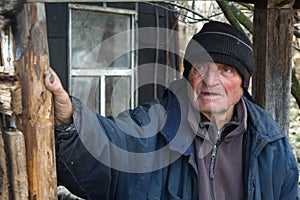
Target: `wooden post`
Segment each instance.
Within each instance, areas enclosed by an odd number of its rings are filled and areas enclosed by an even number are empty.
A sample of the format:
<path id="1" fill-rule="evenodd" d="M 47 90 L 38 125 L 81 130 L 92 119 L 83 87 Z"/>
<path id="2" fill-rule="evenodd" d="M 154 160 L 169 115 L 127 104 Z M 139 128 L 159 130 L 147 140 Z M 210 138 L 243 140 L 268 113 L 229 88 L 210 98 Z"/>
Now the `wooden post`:
<path id="1" fill-rule="evenodd" d="M 5 145 L 7 152 L 9 156 L 10 176 L 11 191 L 12 199 L 17 200 L 21 200 L 28 199 L 28 184 L 26 166 L 26 154 L 25 143 L 23 133 L 17 130 L 12 130 L 8 131 L 4 131 L 3 133 L 4 139 L 6 144 Z"/>
<path id="2" fill-rule="evenodd" d="M 47 37 L 45 10 L 43 3 L 26 3 L 23 9 L 16 17 L 17 28 L 15 34 L 16 58 L 16 69 L 22 89 L 22 99 L 23 113 L 17 117 L 17 127 L 24 133 L 26 146 L 28 180 L 29 192 L 29 199 L 44 199 L 57 199 L 57 193 L 56 168 L 54 141 L 52 94 L 46 90 L 44 83 L 44 78 L 45 74 L 49 68 L 49 57 Z"/>
<path id="3" fill-rule="evenodd" d="M 9 183 L 7 161 L 7 157 L 5 151 L 4 142 L 2 136 L 2 132 L 0 135 L 0 199 L 10 199 L 9 196 Z"/>
<path id="4" fill-rule="evenodd" d="M 261 106 L 278 122 L 287 135 L 289 128 L 289 114 L 290 104 L 291 82 L 292 58 L 293 19 L 294 15 L 292 8 L 293 4 L 289 1 L 271 0 L 257 0 L 255 5 L 254 18 L 254 32 L 253 37 L 256 71 L 253 77 L 253 95 L 257 103 Z M 285 4 L 281 4 L 284 2 L 289 2 Z"/>

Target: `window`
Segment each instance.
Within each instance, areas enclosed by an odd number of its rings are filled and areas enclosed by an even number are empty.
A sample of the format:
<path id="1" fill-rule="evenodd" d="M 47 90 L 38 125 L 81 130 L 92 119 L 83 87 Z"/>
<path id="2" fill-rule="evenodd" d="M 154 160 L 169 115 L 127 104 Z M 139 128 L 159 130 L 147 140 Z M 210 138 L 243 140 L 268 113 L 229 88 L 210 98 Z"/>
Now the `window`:
<path id="1" fill-rule="evenodd" d="M 134 31 L 128 31 L 135 28 L 135 11 L 131 10 L 119 9 L 87 5 L 75 4 L 69 4 L 69 88 L 70 94 L 77 97 L 94 111 L 106 116 L 118 113 L 126 109 L 134 107 L 136 103 L 136 97 L 130 99 L 132 92 L 133 94 L 135 76 L 134 71 L 136 64 L 136 59 L 134 51 L 135 47 L 135 39 Z M 117 83 L 122 85 L 122 90 L 116 92 L 120 98 L 116 99 L 117 104 L 112 97 L 114 87 Z M 113 113 L 111 106 L 113 103 L 114 108 Z"/>

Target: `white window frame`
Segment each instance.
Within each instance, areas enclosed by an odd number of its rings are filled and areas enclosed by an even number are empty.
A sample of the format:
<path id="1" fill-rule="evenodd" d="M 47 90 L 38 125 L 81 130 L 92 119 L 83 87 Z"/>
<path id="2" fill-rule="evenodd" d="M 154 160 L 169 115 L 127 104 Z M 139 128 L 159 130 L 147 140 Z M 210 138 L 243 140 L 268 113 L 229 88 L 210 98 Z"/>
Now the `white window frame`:
<path id="1" fill-rule="evenodd" d="M 69 50 L 68 57 L 68 78 L 69 92 L 72 93 L 72 77 L 100 77 L 100 111 L 99 113 L 104 116 L 106 115 L 106 110 L 105 103 L 106 99 L 105 82 L 105 78 L 111 76 L 130 77 L 131 85 L 130 91 L 131 98 L 134 93 L 135 86 L 137 78 L 134 69 L 137 65 L 137 55 L 136 51 L 131 51 L 131 59 L 130 68 L 126 69 L 97 70 L 93 69 L 72 69 L 71 62 L 72 54 L 71 56 L 72 50 L 72 44 L 71 37 L 72 29 L 71 31 L 72 13 L 72 9 L 75 9 L 89 11 L 97 11 L 107 13 L 117 14 L 121 14 L 130 16 L 131 26 L 132 30 L 136 28 L 137 14 L 138 13 L 134 10 L 123 9 L 107 7 L 104 3 L 104 7 L 95 5 L 73 4 L 71 3 L 67 5 L 69 5 L 69 27 L 68 46 Z M 137 42 L 137 38 L 136 31 L 131 31 L 131 46 L 132 50 L 136 49 Z M 131 100 L 131 108 L 134 108 L 137 104 L 138 95 L 137 92 Z"/>

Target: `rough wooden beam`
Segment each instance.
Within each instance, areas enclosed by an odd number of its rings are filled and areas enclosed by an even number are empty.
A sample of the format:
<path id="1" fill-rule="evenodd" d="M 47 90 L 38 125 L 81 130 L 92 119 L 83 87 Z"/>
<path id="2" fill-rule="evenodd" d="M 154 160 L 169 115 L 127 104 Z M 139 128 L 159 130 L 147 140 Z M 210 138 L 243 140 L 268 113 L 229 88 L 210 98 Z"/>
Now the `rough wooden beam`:
<path id="1" fill-rule="evenodd" d="M 24 134 L 26 145 L 27 164 L 29 192 L 29 199 L 57 199 L 56 167 L 54 141 L 53 107 L 52 98 L 52 94 L 45 88 L 44 81 L 44 76 L 49 68 L 49 57 L 47 37 L 45 9 L 43 3 L 26 3 L 24 8 L 16 17 L 17 28 L 16 35 L 16 48 L 23 51 L 16 55 L 16 71 L 19 76 L 19 80 L 22 88 L 22 93 L 23 113 L 17 117 L 17 126 Z"/>
<path id="2" fill-rule="evenodd" d="M 22 132 L 16 130 L 12 130 L 10 131 L 4 131 L 3 133 L 3 137 L 5 142 L 5 146 L 8 154 L 9 159 L 10 173 L 10 183 L 12 199 L 17 200 L 21 200 L 28 199 L 28 182 L 27 178 L 26 157 L 26 153 L 24 137 Z"/>
<path id="3" fill-rule="evenodd" d="M 295 3 L 295 0 L 268 0 L 267 3 L 267 8 L 292 8 Z"/>
<path id="4" fill-rule="evenodd" d="M 2 113 L 8 115 L 14 115 L 12 114 L 18 115 L 22 113 L 22 96 L 21 87 L 17 81 L 11 81 L 7 80 L 1 81 L 0 79 L 0 113 Z"/>
<path id="5" fill-rule="evenodd" d="M 1 57 L 1 62 L 0 73 L 4 76 L 15 76 L 15 67 L 13 63 L 14 59 L 14 44 L 13 35 L 11 27 L 8 28 L 3 30 L 0 30 L 0 34 L 1 40 L 0 39 Z"/>
<path id="6" fill-rule="evenodd" d="M 0 113 L 8 115 L 18 115 L 22 113 L 22 96 L 21 87 L 17 79 L 18 79 L 15 72 L 14 59 L 14 44 L 13 35 L 11 27 L 9 27 L 3 30 L 0 30 L 0 50 L 1 54 L 0 77 Z"/>
<path id="7" fill-rule="evenodd" d="M 266 8 L 293 8 L 296 3 L 297 5 L 297 1 L 300 1 L 298 0 L 253 0 L 255 5 L 255 8 L 261 9 Z"/>
<path id="8" fill-rule="evenodd" d="M 253 95 L 257 103 L 267 110 L 272 117 L 278 122 L 286 133 L 288 133 L 289 127 L 289 114 L 290 104 L 291 82 L 292 60 L 292 49 L 293 27 L 293 22 L 294 14 L 291 8 L 284 8 L 280 9 L 276 8 L 265 8 L 263 9 L 255 9 L 254 14 L 254 36 L 253 34 L 256 71 L 253 77 Z"/>
<path id="9" fill-rule="evenodd" d="M 1 131 L 0 133 L 0 199 L 11 199 L 9 196 L 9 181 L 8 174 L 7 159 L 6 152 L 2 135 Z"/>

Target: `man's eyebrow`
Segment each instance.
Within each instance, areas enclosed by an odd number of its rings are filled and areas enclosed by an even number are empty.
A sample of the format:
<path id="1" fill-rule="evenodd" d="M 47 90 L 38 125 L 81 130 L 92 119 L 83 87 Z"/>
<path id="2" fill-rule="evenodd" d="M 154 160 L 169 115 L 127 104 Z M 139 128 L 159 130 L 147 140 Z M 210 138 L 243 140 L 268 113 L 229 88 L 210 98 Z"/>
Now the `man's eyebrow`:
<path id="1" fill-rule="evenodd" d="M 220 64 L 216 66 L 220 67 L 218 66 L 222 67 L 226 67 L 230 68 L 235 71 L 237 71 L 237 69 L 233 66 L 228 65 L 224 64 Z"/>

